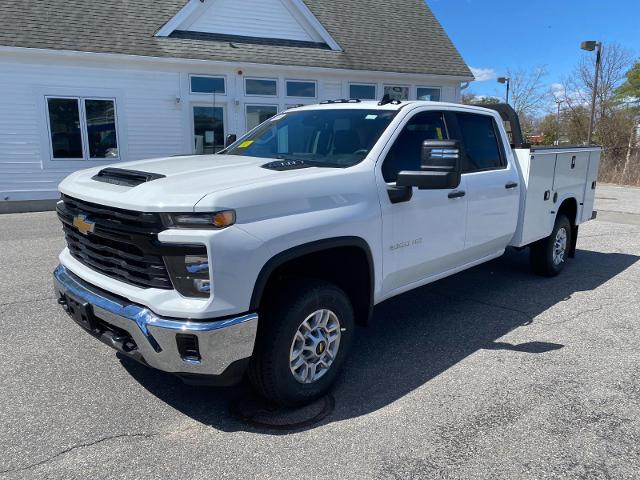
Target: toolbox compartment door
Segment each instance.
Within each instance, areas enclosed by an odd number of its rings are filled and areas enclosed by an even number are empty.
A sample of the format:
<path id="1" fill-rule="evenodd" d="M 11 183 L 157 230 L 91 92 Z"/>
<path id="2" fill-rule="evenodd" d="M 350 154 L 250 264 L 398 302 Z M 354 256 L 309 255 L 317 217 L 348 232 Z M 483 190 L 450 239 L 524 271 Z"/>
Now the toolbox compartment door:
<path id="1" fill-rule="evenodd" d="M 589 220 L 592 218 L 595 199 L 596 186 L 598 177 L 601 152 L 600 150 L 594 150 L 590 152 L 587 179 L 585 186 L 582 214 L 579 220 L 581 223 Z"/>

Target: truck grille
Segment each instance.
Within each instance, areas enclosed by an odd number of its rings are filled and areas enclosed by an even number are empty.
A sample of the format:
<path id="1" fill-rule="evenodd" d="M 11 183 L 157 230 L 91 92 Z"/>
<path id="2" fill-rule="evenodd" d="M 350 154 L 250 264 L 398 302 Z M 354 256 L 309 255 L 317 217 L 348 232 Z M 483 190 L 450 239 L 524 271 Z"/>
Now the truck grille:
<path id="1" fill-rule="evenodd" d="M 138 212 L 103 206 L 83 201 L 64 195 L 57 207 L 57 214 L 63 225 L 63 230 L 70 253 L 77 260 L 93 270 L 123 282 L 143 288 L 174 289 L 162 256 L 206 252 L 205 247 L 161 244 L 157 238 L 157 234 L 164 229 L 160 214 Z M 93 232 L 82 233 L 74 223 L 80 217 L 94 223 Z"/>

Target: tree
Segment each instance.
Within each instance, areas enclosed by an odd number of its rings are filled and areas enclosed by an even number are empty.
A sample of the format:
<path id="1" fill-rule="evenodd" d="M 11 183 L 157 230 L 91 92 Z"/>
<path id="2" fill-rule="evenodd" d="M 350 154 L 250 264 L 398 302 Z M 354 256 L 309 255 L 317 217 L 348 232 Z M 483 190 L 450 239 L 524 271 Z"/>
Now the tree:
<path id="1" fill-rule="evenodd" d="M 636 61 L 633 67 L 626 73 L 626 80 L 620 87 L 615 90 L 616 99 L 622 102 L 628 102 L 640 106 L 640 61 Z"/>
<path id="2" fill-rule="evenodd" d="M 481 96 L 476 94 L 472 92 L 469 92 L 462 95 L 462 103 L 468 105 L 478 105 L 478 106 L 502 103 L 502 100 L 496 97 L 490 96 Z"/>
<path id="3" fill-rule="evenodd" d="M 542 145 L 553 145 L 558 137 L 559 139 L 559 127 L 557 119 L 557 115 L 552 114 L 548 114 L 540 121 L 539 128 L 539 132 L 543 137 Z"/>
<path id="4" fill-rule="evenodd" d="M 537 117 L 543 111 L 547 109 L 550 100 L 547 88 L 544 82 L 544 78 L 547 73 L 546 66 L 540 65 L 528 70 L 524 69 L 508 70 L 506 75 L 510 80 L 510 103 L 521 118 L 521 123 L 526 116 Z"/>
<path id="5" fill-rule="evenodd" d="M 600 78 L 596 98 L 596 123 L 617 108 L 620 103 L 615 92 L 625 79 L 625 75 L 631 63 L 631 55 L 629 51 L 618 44 L 613 43 L 603 45 Z M 585 53 L 570 75 L 564 78 L 562 82 L 562 89 L 559 96 L 570 111 L 578 110 L 585 106 L 591 106 L 594 84 L 596 56 L 592 53 Z M 600 142 L 604 141 L 604 135 L 598 136 L 596 127 L 596 136 Z M 587 127 L 585 127 L 585 135 L 583 142 L 586 138 Z"/>
<path id="6" fill-rule="evenodd" d="M 639 166 L 633 163 L 637 157 L 632 151 L 633 143 L 632 139 L 637 122 L 631 109 L 626 106 L 619 91 L 629 78 L 627 74 L 632 64 L 632 57 L 628 50 L 617 44 L 603 44 L 600 81 L 596 93 L 596 108 L 594 137 L 595 141 L 603 146 L 603 154 L 601 166 L 601 179 L 607 181 L 629 183 Z M 564 78 L 557 96 L 565 105 L 567 131 L 571 142 L 582 143 L 587 139 L 592 98 L 594 87 L 595 65 L 596 56 L 592 53 L 585 53 L 570 75 Z"/>

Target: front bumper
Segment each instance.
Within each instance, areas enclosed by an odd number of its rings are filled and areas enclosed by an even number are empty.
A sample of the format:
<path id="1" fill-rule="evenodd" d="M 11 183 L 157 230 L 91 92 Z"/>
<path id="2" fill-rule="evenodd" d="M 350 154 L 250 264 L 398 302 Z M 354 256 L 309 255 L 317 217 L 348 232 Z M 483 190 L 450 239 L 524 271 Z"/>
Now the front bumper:
<path id="1" fill-rule="evenodd" d="M 79 325 L 109 346 L 130 357 L 157 369 L 178 375 L 190 383 L 230 384 L 238 380 L 253 352 L 258 322 L 258 314 L 251 314 L 209 322 L 159 317 L 147 308 L 126 301 L 85 282 L 61 265 L 54 270 L 54 284 L 58 301 Z M 82 315 L 71 314 L 80 309 L 92 320 L 86 322 L 81 319 Z"/>

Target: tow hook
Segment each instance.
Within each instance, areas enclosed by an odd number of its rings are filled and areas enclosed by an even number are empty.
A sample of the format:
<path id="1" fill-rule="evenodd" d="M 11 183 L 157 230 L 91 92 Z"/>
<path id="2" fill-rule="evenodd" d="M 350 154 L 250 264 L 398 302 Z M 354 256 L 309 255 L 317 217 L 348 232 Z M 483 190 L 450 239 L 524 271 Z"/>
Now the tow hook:
<path id="1" fill-rule="evenodd" d="M 111 343 L 115 349 L 123 351 L 125 353 L 129 353 L 137 348 L 136 344 L 135 344 L 130 336 L 126 335 L 112 335 L 110 338 Z"/>
<path id="2" fill-rule="evenodd" d="M 57 301 L 58 304 L 62 306 L 63 310 L 66 312 L 68 312 L 69 308 L 68 304 L 65 298 L 64 297 L 60 297 Z"/>

